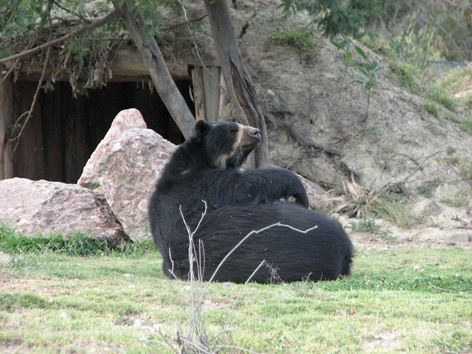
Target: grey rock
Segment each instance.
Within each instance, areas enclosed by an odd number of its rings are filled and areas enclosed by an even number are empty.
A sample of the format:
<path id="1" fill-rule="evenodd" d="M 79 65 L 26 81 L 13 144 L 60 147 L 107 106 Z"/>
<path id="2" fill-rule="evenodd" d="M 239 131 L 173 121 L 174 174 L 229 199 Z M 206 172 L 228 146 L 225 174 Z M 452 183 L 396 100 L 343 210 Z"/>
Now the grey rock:
<path id="1" fill-rule="evenodd" d="M 108 204 L 104 195 L 97 191 L 93 191 L 74 184 L 68 184 L 57 182 L 51 182 L 43 180 L 37 181 L 21 178 L 13 178 L 0 181 L 0 220 L 8 223 L 15 230 L 31 237 L 37 236 L 38 232 L 44 237 L 48 237 L 52 234 L 62 233 L 67 236 L 77 232 L 83 232 L 99 239 L 106 239 L 110 247 L 114 247 L 123 241 L 128 241 L 129 237 L 125 234 L 121 225 Z"/>
<path id="2" fill-rule="evenodd" d="M 147 214 L 149 200 L 153 192 L 155 184 L 163 167 L 177 146 L 168 141 L 152 130 L 145 129 L 146 125 L 139 111 L 131 109 L 119 113 L 113 122 L 109 132 L 98 146 L 85 166 L 84 171 L 78 182 L 79 185 L 102 192 L 116 215 L 122 224 L 125 231 L 135 241 L 140 241 L 150 238 L 149 224 Z"/>
<path id="3" fill-rule="evenodd" d="M 447 242 L 448 245 L 453 245 L 463 243 L 468 243 L 472 241 L 472 237 L 470 234 L 464 233 L 460 233 L 462 234 L 455 234 L 451 236 Z"/>

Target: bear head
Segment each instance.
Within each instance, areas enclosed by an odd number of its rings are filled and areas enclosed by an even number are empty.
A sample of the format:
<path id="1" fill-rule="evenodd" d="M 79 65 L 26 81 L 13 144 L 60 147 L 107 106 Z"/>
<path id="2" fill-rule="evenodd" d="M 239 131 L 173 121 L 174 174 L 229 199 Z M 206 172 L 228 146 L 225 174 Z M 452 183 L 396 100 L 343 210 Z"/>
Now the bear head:
<path id="1" fill-rule="evenodd" d="M 258 146 L 261 141 L 261 133 L 259 129 L 235 123 L 227 122 L 210 123 L 200 120 L 195 127 L 197 141 L 202 144 L 209 161 L 209 165 L 213 168 L 224 170 L 233 170 L 242 166 L 249 154 Z"/>

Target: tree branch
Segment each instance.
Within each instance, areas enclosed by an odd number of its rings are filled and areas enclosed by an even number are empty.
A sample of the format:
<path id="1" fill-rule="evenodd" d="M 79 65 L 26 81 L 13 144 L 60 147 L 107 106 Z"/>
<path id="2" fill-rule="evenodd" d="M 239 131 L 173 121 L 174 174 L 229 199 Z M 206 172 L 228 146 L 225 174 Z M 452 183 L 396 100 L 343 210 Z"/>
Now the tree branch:
<path id="1" fill-rule="evenodd" d="M 151 79 L 159 95 L 166 106 L 175 122 L 186 139 L 194 134 L 195 119 L 192 113 L 191 113 L 185 100 L 182 96 L 168 70 L 164 59 L 158 45 L 153 37 L 146 34 L 144 26 L 144 21 L 137 8 L 132 9 L 133 14 L 124 7 L 120 8 L 119 0 L 111 0 L 116 9 L 121 9 L 123 20 L 130 34 L 141 54 L 145 64 L 148 68 Z"/>
<path id="2" fill-rule="evenodd" d="M 62 42 L 66 41 L 70 38 L 95 29 L 96 28 L 101 26 L 122 15 L 121 9 L 116 9 L 102 19 L 96 22 L 86 26 L 80 28 L 64 36 L 51 41 L 26 51 L 14 55 L 6 58 L 0 59 L 0 64 L 22 58 L 48 48 Z"/>
<path id="3" fill-rule="evenodd" d="M 268 139 L 266 125 L 253 84 L 245 68 L 241 55 L 238 43 L 235 36 L 228 5 L 226 0 L 204 0 L 206 10 L 208 14 L 213 37 L 217 54 L 222 66 L 223 73 L 231 100 L 237 110 L 241 123 L 245 124 L 246 120 L 251 126 L 261 129 L 262 143 L 254 150 L 254 164 L 256 168 L 267 166 L 268 154 Z"/>
<path id="4" fill-rule="evenodd" d="M 332 155 L 336 155 L 342 157 L 342 153 L 335 149 L 329 148 L 315 142 L 310 139 L 303 136 L 302 134 L 295 130 L 291 124 L 281 121 L 276 118 L 271 114 L 266 113 L 266 115 L 274 124 L 279 126 L 286 130 L 289 135 L 304 146 L 308 146 L 327 153 Z"/>

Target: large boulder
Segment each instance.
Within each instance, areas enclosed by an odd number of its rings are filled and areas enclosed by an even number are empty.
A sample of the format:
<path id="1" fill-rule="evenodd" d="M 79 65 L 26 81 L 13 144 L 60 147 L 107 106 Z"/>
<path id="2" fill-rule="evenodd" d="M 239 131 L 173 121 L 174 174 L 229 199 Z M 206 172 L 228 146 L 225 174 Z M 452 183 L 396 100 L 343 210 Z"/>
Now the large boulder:
<path id="1" fill-rule="evenodd" d="M 84 172 L 77 183 L 85 187 L 101 191 L 106 197 L 108 202 L 122 224 L 126 233 L 135 241 L 140 241 L 150 238 L 150 233 L 147 212 L 149 200 L 153 192 L 155 184 L 163 167 L 175 149 L 175 145 L 168 141 L 152 130 L 146 129 L 146 125 L 139 111 L 135 109 L 131 109 L 120 112 L 113 122 L 109 132 L 99 144 L 84 168 Z"/>
<path id="2" fill-rule="evenodd" d="M 108 204 L 104 195 L 97 191 L 93 191 L 74 184 L 67 184 L 59 182 L 51 182 L 43 180 L 37 181 L 21 178 L 13 178 L 0 181 L 0 220 L 8 223 L 16 230 L 28 236 L 37 236 L 39 232 L 44 238 L 54 234 L 70 235 L 76 232 L 83 232 L 99 239 L 106 239 L 110 247 L 115 247 L 123 241 L 128 241 L 129 237 L 125 234 L 121 225 Z"/>

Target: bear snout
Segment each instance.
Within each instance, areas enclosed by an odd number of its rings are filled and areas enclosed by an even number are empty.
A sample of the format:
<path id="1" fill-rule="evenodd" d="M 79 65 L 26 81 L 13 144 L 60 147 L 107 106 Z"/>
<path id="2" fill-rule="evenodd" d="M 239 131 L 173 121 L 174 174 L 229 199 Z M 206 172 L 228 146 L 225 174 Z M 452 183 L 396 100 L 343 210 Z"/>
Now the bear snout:
<path id="1" fill-rule="evenodd" d="M 261 138 L 261 131 L 257 128 L 251 128 L 250 132 L 248 133 L 252 136 L 256 137 Z"/>

